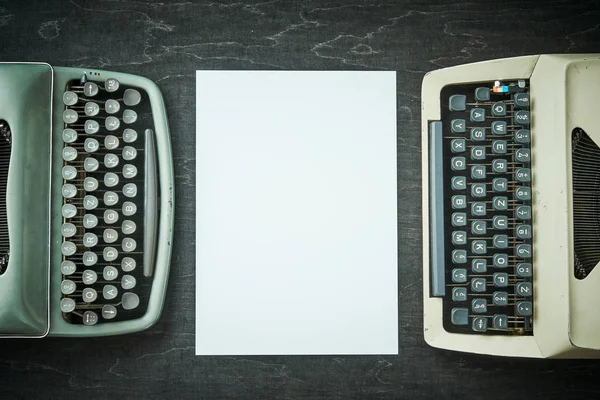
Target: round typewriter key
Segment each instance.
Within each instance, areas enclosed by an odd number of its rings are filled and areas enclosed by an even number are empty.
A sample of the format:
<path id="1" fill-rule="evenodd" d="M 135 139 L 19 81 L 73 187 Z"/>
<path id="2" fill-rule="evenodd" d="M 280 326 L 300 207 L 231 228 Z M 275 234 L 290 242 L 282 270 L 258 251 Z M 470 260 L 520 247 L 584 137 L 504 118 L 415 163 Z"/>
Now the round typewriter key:
<path id="1" fill-rule="evenodd" d="M 99 89 L 97 84 L 93 82 L 86 82 L 84 85 L 84 94 L 87 96 L 94 96 L 97 94 L 98 94 Z"/>
<path id="2" fill-rule="evenodd" d="M 105 80 L 105 88 L 107 92 L 114 92 L 118 90 L 120 85 L 118 80 L 114 78 L 109 78 Z"/>
<path id="3" fill-rule="evenodd" d="M 136 223 L 130 220 L 125 220 L 122 224 L 121 228 L 122 232 L 126 235 L 130 235 L 134 233 L 136 230 Z"/>
<path id="4" fill-rule="evenodd" d="M 87 120 L 84 125 L 84 129 L 87 134 L 94 134 L 98 132 L 100 127 L 99 126 L 98 122 L 93 120 Z"/>
<path id="5" fill-rule="evenodd" d="M 61 273 L 64 275 L 69 275 L 73 274 L 76 270 L 76 266 L 75 263 L 69 260 L 64 260 L 61 264 Z"/>
<path id="6" fill-rule="evenodd" d="M 87 210 L 91 210 L 95 209 L 98 205 L 98 200 L 95 196 L 91 195 L 86 195 L 83 200 L 83 204 L 85 209 Z"/>
<path id="7" fill-rule="evenodd" d="M 120 126 L 120 122 L 119 119 L 113 116 L 110 116 L 105 119 L 105 126 L 108 131 L 113 131 L 117 130 Z"/>
<path id="8" fill-rule="evenodd" d="M 126 143 L 130 143 L 134 142 L 137 138 L 137 133 L 135 130 L 128 128 L 123 131 L 123 139 Z"/>
<path id="9" fill-rule="evenodd" d="M 76 251 L 76 245 L 72 242 L 68 241 L 64 241 L 61 246 L 61 250 L 63 255 L 68 256 L 73 255 Z"/>
<path id="10" fill-rule="evenodd" d="M 105 138 L 104 145 L 108 150 L 112 150 L 118 147 L 119 145 L 119 140 L 116 136 L 112 135 L 107 135 Z"/>
<path id="11" fill-rule="evenodd" d="M 114 243 L 118 238 L 118 234 L 116 230 L 109 228 L 104 230 L 103 234 L 103 238 L 105 243 Z"/>
<path id="12" fill-rule="evenodd" d="M 125 146 L 123 149 L 122 153 L 122 157 L 126 160 L 131 160 L 135 159 L 137 155 L 137 151 L 134 147 L 130 146 Z"/>
<path id="13" fill-rule="evenodd" d="M 91 288 L 84 288 L 82 292 L 82 297 L 83 301 L 90 303 L 95 301 L 97 298 L 97 293 L 95 289 Z"/>
<path id="14" fill-rule="evenodd" d="M 84 265 L 87 266 L 92 266 L 96 264 L 98 259 L 98 257 L 96 253 L 90 251 L 86 251 L 83 255 L 82 260 Z"/>
<path id="15" fill-rule="evenodd" d="M 117 297 L 118 291 L 116 287 L 112 285 L 105 285 L 103 288 L 103 297 L 107 300 L 111 300 Z"/>
<path id="16" fill-rule="evenodd" d="M 72 198 L 76 196 L 77 192 L 77 188 L 72 184 L 64 184 L 62 188 L 62 193 L 63 197 L 68 198 Z"/>
<path id="17" fill-rule="evenodd" d="M 73 142 L 77 139 L 78 135 L 76 131 L 72 129 L 68 128 L 64 129 L 62 134 L 62 138 L 65 143 L 71 143 Z"/>
<path id="18" fill-rule="evenodd" d="M 133 110 L 130 110 L 128 109 L 123 112 L 123 117 L 122 115 L 123 121 L 127 124 L 131 124 L 136 122 L 138 117 L 137 113 Z"/>
<path id="19" fill-rule="evenodd" d="M 65 313 L 68 313 L 72 312 L 75 308 L 76 304 L 74 300 L 70 298 L 65 298 L 61 299 L 61 311 Z"/>
<path id="20" fill-rule="evenodd" d="M 128 290 L 134 288 L 136 285 L 136 278 L 130 275 L 124 275 L 121 281 L 121 285 L 123 289 Z"/>
<path id="21" fill-rule="evenodd" d="M 66 109 L 63 113 L 63 119 L 64 123 L 69 124 L 74 124 L 78 119 L 78 113 L 75 111 L 71 109 Z"/>
<path id="22" fill-rule="evenodd" d="M 123 100 L 126 106 L 134 106 L 140 103 L 141 99 L 141 95 L 137 90 L 133 89 L 126 89 L 124 93 Z"/>
<path id="23" fill-rule="evenodd" d="M 139 305 L 139 298 L 136 293 L 128 292 L 123 294 L 122 299 L 122 306 L 125 310 L 129 310 L 134 309 Z"/>
<path id="24" fill-rule="evenodd" d="M 103 271 L 103 278 L 108 281 L 112 281 L 118 277 L 118 269 L 112 266 L 106 266 Z"/>
<path id="25" fill-rule="evenodd" d="M 83 220 L 83 224 L 86 229 L 91 229 L 97 226 L 98 222 L 98 218 L 95 215 L 91 214 L 85 214 Z"/>
<path id="26" fill-rule="evenodd" d="M 105 319 L 112 319 L 116 316 L 117 312 L 117 308 L 112 305 L 104 305 L 102 308 L 102 317 Z"/>
<path id="27" fill-rule="evenodd" d="M 96 234 L 89 232 L 88 232 L 83 235 L 83 243 L 85 247 L 93 247 L 97 245 L 98 243 L 98 238 Z"/>
<path id="28" fill-rule="evenodd" d="M 61 231 L 62 229 L 62 235 L 65 237 L 70 237 L 74 236 L 77 230 L 74 224 L 70 223 L 64 223 L 62 226 Z"/>
<path id="29" fill-rule="evenodd" d="M 74 205 L 70 204 L 66 204 L 62 206 L 62 216 L 65 218 L 71 218 L 75 216 L 77 212 L 77 208 Z"/>
<path id="30" fill-rule="evenodd" d="M 109 187 L 113 187 L 117 185 L 119 181 L 119 177 L 114 173 L 110 172 L 108 173 L 106 173 L 104 177 L 104 182 L 105 186 Z"/>
<path id="31" fill-rule="evenodd" d="M 76 286 L 74 282 L 70 280 L 63 280 L 61 284 L 61 292 L 66 295 L 72 294 L 76 289 Z"/>
<path id="32" fill-rule="evenodd" d="M 123 186 L 123 194 L 127 197 L 131 198 L 136 196 L 137 194 L 137 188 L 136 184 L 132 183 L 129 183 Z"/>
<path id="33" fill-rule="evenodd" d="M 105 105 L 105 109 L 108 114 L 113 114 L 119 111 L 120 107 L 120 106 L 119 102 L 113 99 L 110 99 L 106 101 Z"/>
<path id="34" fill-rule="evenodd" d="M 74 179 L 77 175 L 77 171 L 76 168 L 70 165 L 66 165 L 68 166 L 64 166 L 62 170 L 62 175 L 63 179 L 68 180 Z"/>
<path id="35" fill-rule="evenodd" d="M 89 285 L 94 284 L 97 280 L 98 277 L 96 272 L 92 270 L 88 269 L 88 270 L 83 271 L 82 278 L 83 283 L 87 285 Z"/>
<path id="36" fill-rule="evenodd" d="M 104 212 L 104 222 L 108 224 L 112 224 L 117 222 L 119 218 L 119 215 L 115 210 L 109 209 Z"/>
<path id="37" fill-rule="evenodd" d="M 64 105 L 69 106 L 71 106 L 77 103 L 78 99 L 78 97 L 76 93 L 71 91 L 66 91 L 63 95 L 63 101 Z"/>
<path id="38" fill-rule="evenodd" d="M 104 163 L 107 168 L 112 168 L 116 167 L 119 163 L 119 158 L 114 154 L 109 153 L 105 155 L 104 159 Z"/>
<path id="39" fill-rule="evenodd" d="M 117 193 L 111 191 L 107 191 L 106 193 L 105 191 L 104 197 L 103 199 L 106 206 L 111 206 L 115 205 L 118 201 L 119 197 Z"/>
<path id="40" fill-rule="evenodd" d="M 84 180 L 84 189 L 88 192 L 98 189 L 99 184 L 97 179 L 92 177 L 86 177 Z"/>
<path id="41" fill-rule="evenodd" d="M 71 147 L 64 147 L 62 151 L 63 160 L 66 161 L 73 161 L 77 156 L 77 150 Z"/>
<path id="42" fill-rule="evenodd" d="M 95 312 L 91 311 L 85 311 L 82 318 L 84 325 L 86 325 L 90 326 L 95 325 L 98 321 L 98 316 Z"/>
<path id="43" fill-rule="evenodd" d="M 133 258 L 129 257 L 123 257 L 123 258 L 121 262 L 121 269 L 125 272 L 129 272 L 133 271 L 136 267 L 136 262 Z"/>
<path id="44" fill-rule="evenodd" d="M 99 144 L 98 140 L 91 138 L 87 138 L 84 143 L 84 148 L 86 152 L 91 153 L 97 151 L 99 148 Z"/>
<path id="45" fill-rule="evenodd" d="M 127 201 L 123 203 L 122 210 L 123 215 L 127 216 L 131 216 L 135 214 L 137 209 L 137 208 L 136 204 L 128 201 Z"/>
<path id="46" fill-rule="evenodd" d="M 100 109 L 99 105 L 97 103 L 93 102 L 87 102 L 84 107 L 84 111 L 86 115 L 91 117 L 95 116 L 99 113 Z"/>
<path id="47" fill-rule="evenodd" d="M 124 252 L 131 252 L 135 250 L 137 245 L 136 241 L 134 239 L 130 238 L 124 238 L 122 242 L 122 248 Z"/>
<path id="48" fill-rule="evenodd" d="M 97 170 L 99 166 L 99 165 L 98 161 L 95 158 L 89 157 L 85 159 L 84 164 L 84 170 L 87 172 L 93 172 Z"/>
<path id="49" fill-rule="evenodd" d="M 118 256 L 118 251 L 113 247 L 106 247 L 103 251 L 103 257 L 105 261 L 110 262 L 115 260 Z"/>
<path id="50" fill-rule="evenodd" d="M 137 167 L 131 164 L 127 164 L 123 166 L 123 168 L 122 173 L 124 178 L 129 179 L 130 179 L 134 178 L 137 174 Z"/>

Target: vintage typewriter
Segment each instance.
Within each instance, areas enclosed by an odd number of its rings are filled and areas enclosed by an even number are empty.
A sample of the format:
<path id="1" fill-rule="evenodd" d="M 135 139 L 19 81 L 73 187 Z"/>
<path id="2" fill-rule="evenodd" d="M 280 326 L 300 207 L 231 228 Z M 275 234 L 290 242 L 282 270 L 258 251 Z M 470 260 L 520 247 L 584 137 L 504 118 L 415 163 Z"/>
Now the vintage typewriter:
<path id="1" fill-rule="evenodd" d="M 144 78 L 127 74 L 88 69 L 55 67 L 41 63 L 0 63 L 0 263 L 0 337 L 91 336 L 122 334 L 146 329 L 159 318 L 164 300 L 171 254 L 173 221 L 173 166 L 168 126 L 163 99 L 156 85 Z"/>
<path id="2" fill-rule="evenodd" d="M 494 60 L 433 71 L 424 78 L 422 90 L 422 108 L 424 269 L 424 335 L 428 344 L 440 348 L 492 355 L 532 357 L 583 358 L 600 356 L 600 315 L 593 310 L 600 301 L 600 224 L 600 55 L 541 55 Z"/>

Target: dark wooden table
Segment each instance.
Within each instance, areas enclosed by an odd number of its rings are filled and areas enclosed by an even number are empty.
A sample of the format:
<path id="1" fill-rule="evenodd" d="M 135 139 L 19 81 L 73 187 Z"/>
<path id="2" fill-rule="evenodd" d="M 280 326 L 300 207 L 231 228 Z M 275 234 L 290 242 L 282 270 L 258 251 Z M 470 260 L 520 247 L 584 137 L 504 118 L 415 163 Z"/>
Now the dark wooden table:
<path id="1" fill-rule="evenodd" d="M 422 339 L 420 124 L 420 88 L 423 75 L 431 69 L 492 58 L 543 53 L 597 52 L 600 44 L 600 8 L 595 0 L 530 2 L 518 0 L 444 2 L 420 0 L 393 2 L 338 0 L 292 2 L 284 0 L 156 3 L 151 1 L 85 0 L 28 2 L 0 0 L 0 61 L 46 61 L 54 65 L 89 67 L 142 74 L 156 81 L 163 91 L 170 116 L 177 183 L 175 243 L 168 299 L 161 322 L 144 333 L 120 337 L 89 339 L 0 340 L 0 399 L 117 399 L 121 398 L 162 399 L 369 399 L 424 398 L 479 399 L 486 395 L 493 399 L 584 399 L 600 397 L 600 362 L 499 359 L 441 351 L 428 347 Z M 200 357 L 194 356 L 195 218 L 195 73 L 196 69 L 377 69 L 398 71 L 399 303 L 400 356 Z"/>

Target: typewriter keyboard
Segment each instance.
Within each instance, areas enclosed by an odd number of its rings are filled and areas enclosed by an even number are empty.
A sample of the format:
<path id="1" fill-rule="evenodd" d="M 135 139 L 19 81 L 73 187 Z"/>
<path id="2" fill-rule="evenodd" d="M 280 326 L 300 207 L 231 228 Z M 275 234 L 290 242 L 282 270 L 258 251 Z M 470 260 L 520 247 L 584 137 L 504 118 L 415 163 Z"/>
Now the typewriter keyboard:
<path id="1" fill-rule="evenodd" d="M 528 81 L 512 81 L 446 86 L 441 92 L 441 121 L 430 122 L 430 142 L 431 266 L 431 295 L 443 298 L 443 323 L 445 330 L 455 333 L 529 335 L 533 333 L 532 238 L 530 120 L 531 121 Z"/>
<path id="2" fill-rule="evenodd" d="M 147 94 L 139 88 L 127 87 L 112 77 L 102 81 L 89 81 L 85 77 L 68 83 L 63 96 L 64 110 L 63 114 L 62 185 L 62 256 L 61 310 L 68 323 L 90 325 L 139 318 L 145 313 L 149 297 L 153 264 L 156 216 L 156 179 L 152 112 Z"/>

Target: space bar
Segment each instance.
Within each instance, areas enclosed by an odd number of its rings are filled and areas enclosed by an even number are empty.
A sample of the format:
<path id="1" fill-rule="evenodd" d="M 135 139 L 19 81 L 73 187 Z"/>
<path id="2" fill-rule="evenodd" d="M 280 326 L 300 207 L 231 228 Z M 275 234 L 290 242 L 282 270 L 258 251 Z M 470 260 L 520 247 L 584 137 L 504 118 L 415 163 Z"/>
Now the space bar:
<path id="1" fill-rule="evenodd" d="M 429 136 L 430 166 L 429 170 L 430 180 L 430 192 L 429 190 L 430 202 L 430 268 L 431 296 L 445 296 L 445 260 L 444 237 L 444 205 L 443 182 L 443 140 L 442 123 L 439 121 L 430 122 L 429 129 Z"/>
<path id="2" fill-rule="evenodd" d="M 143 275 L 147 277 L 152 276 L 155 262 L 158 213 L 157 207 L 158 199 L 158 192 L 156 158 L 154 132 L 150 129 L 146 129 L 145 134 L 145 194 L 144 198 L 145 206 L 144 214 L 145 218 L 144 223 L 144 243 L 143 266 Z"/>

